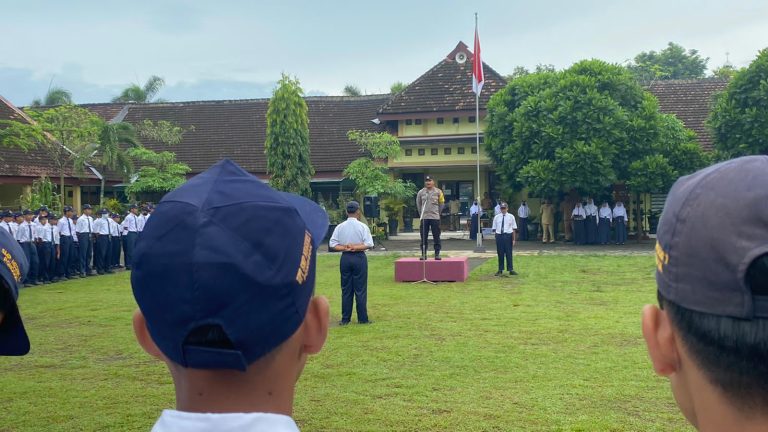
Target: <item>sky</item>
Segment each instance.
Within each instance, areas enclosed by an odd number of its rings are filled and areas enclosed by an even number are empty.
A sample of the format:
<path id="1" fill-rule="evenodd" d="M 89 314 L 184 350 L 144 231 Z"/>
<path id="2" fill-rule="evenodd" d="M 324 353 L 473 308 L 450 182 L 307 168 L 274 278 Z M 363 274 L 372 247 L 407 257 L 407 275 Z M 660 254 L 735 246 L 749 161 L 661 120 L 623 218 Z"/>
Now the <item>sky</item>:
<path id="1" fill-rule="evenodd" d="M 768 47 L 768 0 L 696 1 L 692 0 L 598 1 L 582 0 L 516 1 L 349 1 L 163 0 L 99 1 L 77 0 L 41 0 L 34 2 L 6 2 L 3 6 L 3 36 L 0 45 L 0 94 L 19 106 L 30 104 L 35 97 L 43 97 L 51 84 L 71 90 L 75 103 L 107 102 L 129 84 L 145 82 L 152 74 L 163 77 L 167 83 L 158 97 L 173 101 L 258 98 L 269 97 L 282 72 L 298 77 L 307 95 L 339 95 L 346 84 L 354 84 L 367 94 L 386 93 L 394 81 L 412 82 L 447 55 L 460 40 L 473 47 L 474 13 L 478 13 L 483 60 L 497 71 L 508 75 L 518 64 L 531 69 L 541 63 L 564 68 L 584 58 L 597 58 L 621 64 L 643 51 L 663 49 L 670 40 L 709 58 L 710 69 L 730 61 L 736 68 L 748 65 L 762 48 Z"/>

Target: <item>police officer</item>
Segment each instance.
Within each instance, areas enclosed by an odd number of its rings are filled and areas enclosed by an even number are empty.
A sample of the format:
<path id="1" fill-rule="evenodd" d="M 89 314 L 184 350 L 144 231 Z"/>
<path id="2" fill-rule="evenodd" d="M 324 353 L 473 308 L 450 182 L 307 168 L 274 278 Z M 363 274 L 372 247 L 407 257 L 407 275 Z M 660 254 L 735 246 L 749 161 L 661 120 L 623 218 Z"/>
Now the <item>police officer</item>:
<path id="1" fill-rule="evenodd" d="M 22 213 L 23 217 L 23 221 L 19 226 L 16 235 L 16 239 L 20 244 L 29 265 L 29 271 L 24 281 L 24 286 L 31 286 L 38 285 L 37 280 L 38 274 L 39 260 L 36 245 L 36 228 L 33 222 L 33 212 L 26 208 Z"/>
<path id="2" fill-rule="evenodd" d="M 347 204 L 346 208 L 348 219 L 340 224 L 335 228 L 330 240 L 329 245 L 333 250 L 342 252 L 340 263 L 342 298 L 342 318 L 339 325 L 348 325 L 351 319 L 353 300 L 356 304 L 358 323 L 363 324 L 371 324 L 367 312 L 367 260 L 365 251 L 375 246 L 369 229 L 367 225 L 359 221 L 360 215 L 360 207 L 358 202 L 352 201 Z"/>
<path id="3" fill-rule="evenodd" d="M 59 230 L 60 238 L 60 255 L 57 273 L 60 278 L 69 279 L 73 276 L 71 261 L 75 256 L 75 247 L 74 243 L 77 236 L 76 229 L 76 224 L 72 222 L 73 210 L 72 206 L 64 206 L 64 214 L 59 221 L 57 225 Z"/>
<path id="4" fill-rule="evenodd" d="M 94 260 L 95 266 L 98 274 L 102 275 L 106 273 L 112 273 L 112 270 L 108 266 L 108 257 L 111 249 L 110 244 L 110 239 L 109 212 L 106 208 L 102 208 L 99 212 L 100 217 L 93 222 L 93 233 L 95 237 Z"/>
<path id="5" fill-rule="evenodd" d="M 93 245 L 92 241 L 93 231 L 93 227 L 92 208 L 90 204 L 85 204 L 83 207 L 83 213 L 77 220 L 76 228 L 79 246 L 79 251 L 80 277 L 82 278 L 93 275 L 90 264 L 93 253 Z"/>
<path id="6" fill-rule="evenodd" d="M 506 202 L 499 203 L 500 213 L 494 216 L 492 227 L 495 234 L 498 260 L 498 270 L 495 276 L 501 276 L 503 272 L 506 259 L 506 268 L 510 275 L 517 275 L 513 268 L 513 247 L 516 243 L 516 235 L 515 231 L 517 227 L 514 215 L 508 213 L 508 206 Z"/>
<path id="7" fill-rule="evenodd" d="M 441 243 L 440 238 L 440 214 L 445 201 L 444 195 L 442 191 L 434 186 L 434 180 L 429 176 L 425 176 L 425 187 L 420 190 L 417 194 L 416 199 L 417 208 L 420 215 L 421 255 L 420 260 L 427 260 L 428 241 L 429 231 L 431 230 L 434 242 L 435 260 L 440 260 Z"/>

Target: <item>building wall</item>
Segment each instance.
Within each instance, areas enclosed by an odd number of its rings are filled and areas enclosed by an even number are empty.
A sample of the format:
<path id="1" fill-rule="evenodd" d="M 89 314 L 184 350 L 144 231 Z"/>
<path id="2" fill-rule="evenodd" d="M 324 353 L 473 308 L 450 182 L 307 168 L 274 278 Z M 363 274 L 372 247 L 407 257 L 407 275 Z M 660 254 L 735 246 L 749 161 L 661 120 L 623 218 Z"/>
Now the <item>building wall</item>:
<path id="1" fill-rule="evenodd" d="M 477 158 L 476 147 L 476 143 L 442 144 L 437 142 L 433 144 L 408 144 L 402 145 L 403 151 L 399 157 L 389 161 L 387 165 L 391 168 L 404 167 L 423 167 L 442 166 L 471 165 L 476 164 Z M 479 150 L 481 166 L 487 166 L 491 163 L 486 154 L 482 142 Z"/>
<path id="2" fill-rule="evenodd" d="M 468 121 L 471 118 L 463 113 L 460 115 L 442 117 L 443 123 L 440 125 L 437 118 L 427 119 L 418 119 L 416 113 L 413 119 L 398 121 L 398 136 L 402 137 L 438 135 L 451 135 L 472 134 L 476 134 L 476 123 Z M 484 130 L 487 122 L 482 117 L 480 125 L 480 131 Z M 454 123 L 454 118 L 458 118 L 458 123 Z"/>
<path id="3" fill-rule="evenodd" d="M 15 210 L 20 209 L 20 198 L 23 193 L 25 185 L 19 184 L 0 184 L 0 209 L 10 209 Z"/>

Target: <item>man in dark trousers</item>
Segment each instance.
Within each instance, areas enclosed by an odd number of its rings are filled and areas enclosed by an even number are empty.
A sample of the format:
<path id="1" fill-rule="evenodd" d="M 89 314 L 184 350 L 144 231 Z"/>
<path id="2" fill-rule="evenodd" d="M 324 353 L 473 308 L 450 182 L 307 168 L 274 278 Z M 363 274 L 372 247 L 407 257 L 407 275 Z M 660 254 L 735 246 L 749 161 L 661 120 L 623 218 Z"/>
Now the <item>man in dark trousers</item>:
<path id="1" fill-rule="evenodd" d="M 58 262 L 58 266 L 57 273 L 59 278 L 69 279 L 74 275 L 71 271 L 71 261 L 73 258 L 75 250 L 74 245 L 74 238 L 76 238 L 76 225 L 71 219 L 73 215 L 73 208 L 70 206 L 64 206 L 64 214 L 57 225 L 60 233 L 60 258 Z"/>
<path id="2" fill-rule="evenodd" d="M 502 276 L 505 262 L 506 259 L 506 268 L 510 275 L 517 275 L 513 268 L 513 247 L 516 243 L 516 232 L 517 227 L 514 215 L 508 213 L 508 204 L 503 201 L 500 205 L 500 213 L 495 216 L 493 221 L 492 228 L 495 234 L 498 260 L 498 270 L 495 276 Z"/>
<path id="3" fill-rule="evenodd" d="M 425 187 L 420 190 L 417 194 L 416 199 L 417 208 L 420 216 L 421 255 L 420 260 L 427 260 L 428 240 L 429 232 L 431 229 L 434 243 L 435 260 L 440 260 L 441 243 L 440 238 L 440 214 L 445 201 L 444 195 L 442 191 L 434 186 L 434 180 L 429 176 L 425 176 Z"/>
<path id="4" fill-rule="evenodd" d="M 139 231 L 139 226 L 138 205 L 131 205 L 129 211 L 123 223 L 125 228 L 125 253 L 124 251 L 125 266 L 126 270 L 131 270 L 132 257 Z"/>
<path id="5" fill-rule="evenodd" d="M 520 241 L 528 241 L 528 227 L 527 227 L 530 214 L 530 210 L 525 200 L 523 200 L 518 210 L 518 216 L 520 219 L 519 231 L 520 233 Z"/>
<path id="6" fill-rule="evenodd" d="M 95 275 L 91 267 L 91 262 L 93 254 L 93 227 L 92 208 L 90 204 L 83 205 L 83 214 L 78 218 L 76 226 L 79 248 L 79 270 L 81 278 L 89 276 Z"/>
<path id="7" fill-rule="evenodd" d="M 342 294 L 342 318 L 339 325 L 348 325 L 351 319 L 353 300 L 356 304 L 358 323 L 367 324 L 373 322 L 368 319 L 367 308 L 367 260 L 365 251 L 373 247 L 374 243 L 369 229 L 367 225 L 359 221 L 360 215 L 360 207 L 358 202 L 352 201 L 347 204 L 346 208 L 348 219 L 340 224 L 335 228 L 330 240 L 329 245 L 333 250 L 342 252 L 340 263 Z"/>
<path id="8" fill-rule="evenodd" d="M 24 280 L 24 286 L 38 285 L 37 281 L 38 275 L 39 260 L 36 245 L 36 227 L 33 222 L 33 212 L 26 208 L 22 213 L 23 217 L 23 221 L 19 224 L 16 235 L 16 239 L 20 245 L 29 264 L 27 276 Z"/>

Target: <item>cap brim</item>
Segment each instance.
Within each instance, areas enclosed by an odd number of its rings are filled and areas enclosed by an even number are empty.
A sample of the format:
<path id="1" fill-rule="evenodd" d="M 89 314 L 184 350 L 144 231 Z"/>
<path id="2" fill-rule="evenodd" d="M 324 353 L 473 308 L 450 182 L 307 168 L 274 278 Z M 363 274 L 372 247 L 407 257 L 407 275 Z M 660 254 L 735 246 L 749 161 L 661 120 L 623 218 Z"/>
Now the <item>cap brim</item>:
<path id="1" fill-rule="evenodd" d="M 22 356 L 27 354 L 30 350 L 30 343 L 20 315 L 17 309 L 4 318 L 5 322 L 2 323 L 0 333 L 0 356 Z"/>
<path id="2" fill-rule="evenodd" d="M 302 196 L 284 192 L 279 192 L 283 197 L 287 201 L 296 208 L 299 214 L 304 221 L 312 237 L 314 246 L 317 249 L 323 240 L 329 228 L 329 221 L 327 213 L 316 203 Z"/>

